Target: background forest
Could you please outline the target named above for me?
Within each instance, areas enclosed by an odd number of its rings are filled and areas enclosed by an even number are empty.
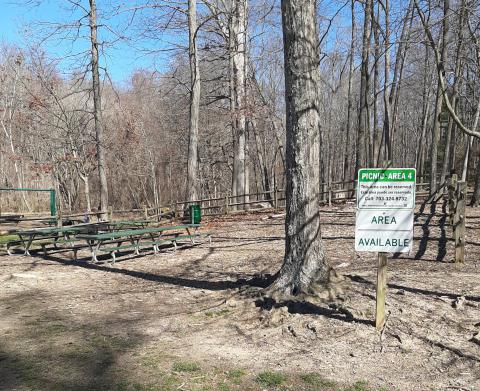
[[[65,0],[59,6],[70,11],[23,26],[25,45],[4,41],[0,50],[0,179],[2,188],[56,188],[63,211],[87,211],[100,208],[99,149],[104,151],[109,205],[116,209],[166,205],[171,202],[260,192],[284,187],[285,102],[280,0],[248,0],[151,1]],[[352,181],[358,168],[391,162],[393,166],[417,167],[418,180],[429,182],[432,193],[453,171],[473,185],[480,171],[478,138],[480,54],[480,2],[469,0],[323,0],[317,2],[320,48],[321,87],[318,92],[322,112],[320,170],[323,183]],[[109,53],[120,46],[152,66],[140,66],[122,80],[110,78]],[[18,210],[29,211],[49,207],[24,194],[16,200]],[[95,93],[95,47],[98,47],[99,95]],[[93,23],[99,39],[92,41],[92,6],[97,8]],[[96,131],[97,113],[101,113],[102,140]],[[192,144],[192,131],[198,128],[198,145]],[[71,50],[51,50],[57,45],[64,48],[67,41]],[[37,3],[25,2],[24,7],[38,7]],[[100,107],[94,103],[96,95],[101,96]],[[192,181],[188,166],[196,173]],[[5,208],[6,194],[1,192]]]

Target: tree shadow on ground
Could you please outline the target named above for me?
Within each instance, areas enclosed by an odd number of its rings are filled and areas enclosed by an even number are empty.
[[[264,288],[271,284],[274,278],[270,275],[252,275],[250,279],[244,278],[239,278],[234,281],[221,281],[205,280],[181,277],[157,274],[114,267],[115,266],[108,266],[81,261],[72,262],[47,255],[42,257],[48,260],[66,265],[88,269],[123,275],[148,281],[185,287],[213,291],[236,289],[240,288],[244,286],[260,288]]]
[[[371,320],[357,318],[349,311],[345,308],[332,303],[325,306],[321,306],[311,303],[303,301],[287,300],[278,302],[270,297],[265,297],[255,301],[255,305],[260,308],[267,311],[284,307],[287,307],[289,313],[294,314],[300,314],[317,315],[349,323],[358,323],[370,326],[374,324]]]
[[[144,342],[144,336],[137,333],[134,328],[134,321],[121,319],[102,318],[93,323],[83,322],[67,311],[51,309],[52,302],[43,300],[37,291],[17,294],[2,300],[2,318],[14,320],[20,314],[22,321],[3,325],[0,337],[0,390],[24,389],[47,390],[69,390],[78,391],[119,389],[119,384],[127,380],[123,375],[113,370],[120,356]],[[113,330],[104,326],[114,320],[117,328]],[[116,331],[121,329],[121,334]]]
[[[392,283],[388,283],[386,287],[390,288],[402,290],[413,293],[437,297],[447,297],[454,300],[462,296],[467,300],[480,302],[480,297],[476,296],[457,294],[452,293],[440,292],[429,290],[411,287]],[[358,275],[346,274],[345,277],[349,278],[351,281],[367,285],[374,287],[376,285],[364,277]]]
[[[448,240],[446,236],[446,230],[445,228],[447,215],[446,212],[446,201],[443,202],[442,209],[442,213],[438,225],[433,225],[431,222],[436,215],[437,207],[437,202],[435,201],[430,204],[430,209],[429,213],[424,213],[427,204],[426,202],[422,203],[419,213],[415,214],[414,222],[418,222],[419,218],[426,215],[425,221],[420,225],[423,233],[420,238],[419,246],[417,251],[413,258],[416,260],[421,260],[427,250],[429,242],[435,241],[438,242],[438,246],[436,258],[436,262],[444,262],[445,257],[448,253],[446,248]],[[430,227],[435,226],[440,227],[440,238],[430,238]]]

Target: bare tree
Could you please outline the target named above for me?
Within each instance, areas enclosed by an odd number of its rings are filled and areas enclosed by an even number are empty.
[[[190,73],[191,84],[190,85],[190,104],[189,127],[188,155],[187,166],[187,177],[186,200],[197,200],[199,195],[198,191],[199,187],[198,180],[198,135],[199,119],[200,97],[201,88],[200,83],[200,72],[197,45],[197,41],[196,0],[188,0],[188,18],[189,40],[189,51]]]
[[[98,171],[100,182],[100,208],[101,216],[104,220],[107,216],[108,204],[108,187],[106,171],[105,149],[103,131],[101,92],[101,85],[99,71],[99,43],[97,37],[97,23],[96,0],[89,0],[90,8],[89,16],[90,26],[91,54],[91,64],[92,82],[94,113],[94,119],[96,139],[97,159]]]
[[[319,58],[319,40],[316,21],[316,0],[282,0],[282,21],[284,41],[286,124],[287,135],[286,152],[286,206],[287,212],[285,224],[285,256],[283,265],[276,279],[269,289],[281,295],[314,294],[318,287],[329,282],[331,270],[324,251],[321,237],[319,207],[319,187],[320,183],[319,158],[320,121],[318,92],[320,84]]]

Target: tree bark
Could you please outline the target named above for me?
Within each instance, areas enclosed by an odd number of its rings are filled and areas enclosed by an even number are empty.
[[[457,99],[461,74],[462,68],[463,36],[465,8],[463,5],[460,10],[460,14],[458,20],[458,33],[455,60],[454,82],[452,88],[452,95],[451,99],[453,108],[457,111]],[[445,151],[441,177],[442,183],[449,174],[450,174],[454,167],[455,159],[455,124],[452,118],[449,118],[447,133],[447,137],[445,145]]]
[[[350,166],[351,152],[350,146],[351,122],[353,102],[352,92],[353,72],[354,61],[355,39],[355,30],[356,26],[355,13],[355,0],[351,0],[351,39],[349,63],[348,84],[347,111],[347,117],[345,145],[344,148],[345,153],[344,157],[343,168],[342,181],[345,182],[352,177],[349,176]]]
[[[199,117],[200,95],[201,91],[200,78],[200,73],[196,37],[197,30],[196,11],[196,0],[188,0],[188,14],[189,36],[189,50],[191,89],[190,98],[189,132],[187,172],[186,200],[197,200],[199,195],[198,170],[198,135]]]
[[[366,155],[366,137],[369,131],[368,126],[368,102],[369,80],[369,58],[371,29],[371,19],[372,0],[366,0],[365,4],[362,49],[361,78],[360,91],[360,103],[358,119],[356,160],[355,175],[357,175],[359,169],[365,166],[367,162]]]
[[[443,101],[443,94],[441,81],[440,78],[442,77],[439,73],[438,77],[436,102],[435,107],[435,113],[432,137],[431,156],[430,179],[430,195],[434,194],[437,190],[437,170],[438,150],[438,146],[440,138],[440,117]],[[447,42],[449,27],[448,19],[449,15],[449,0],[444,0],[444,14],[442,28],[441,50],[440,59],[442,71],[444,74],[445,70],[445,65],[447,49]]]
[[[108,206],[108,188],[106,172],[105,151],[102,116],[101,97],[99,69],[98,48],[99,44],[97,38],[96,0],[89,0],[90,4],[90,29],[91,51],[91,65],[94,113],[94,122],[96,139],[97,161],[100,183],[100,216],[103,220],[107,218]]]
[[[285,295],[310,294],[316,293],[318,287],[329,282],[331,270],[325,254],[321,238],[320,227],[318,194],[320,173],[319,169],[319,148],[320,120],[318,94],[320,78],[319,67],[319,45],[316,18],[316,0],[282,0],[282,15],[285,73],[286,133],[286,190],[285,255],[283,265],[270,289]]]
[[[246,163],[246,156],[245,152],[246,146],[246,78],[245,72],[246,68],[247,17],[247,0],[235,0],[229,26],[230,54],[231,59],[230,62],[231,69],[230,73],[231,83],[231,107],[233,119],[234,153],[232,188],[232,195],[240,195],[241,197],[236,198],[236,202],[243,202],[245,198],[243,195],[246,191],[246,182],[247,180],[245,167]]]
[[[392,161],[394,160],[393,151],[394,144],[395,126],[398,110],[400,92],[400,88],[407,51],[408,37],[410,33],[413,17],[413,0],[411,0],[406,12],[399,43],[395,58],[395,62],[392,81],[389,93],[388,102],[388,112],[386,109],[386,115],[388,115],[388,121],[386,120],[384,124],[387,127],[384,131],[386,154],[386,160]]]

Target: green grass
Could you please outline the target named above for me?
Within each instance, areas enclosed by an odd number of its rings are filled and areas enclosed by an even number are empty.
[[[218,390],[221,391],[230,391],[230,386],[228,384],[224,383],[218,383]]]
[[[191,362],[184,362],[180,361],[178,362],[174,362],[172,366],[172,370],[175,372],[196,372],[200,371],[200,367],[197,363]]]
[[[244,377],[246,373],[244,370],[240,369],[234,369],[236,370],[231,370],[226,373],[227,378],[234,384],[236,385],[240,385],[242,380],[242,377]]]
[[[321,390],[319,389],[331,388],[335,387],[336,383],[331,381],[324,378],[319,374],[314,372],[309,372],[311,373],[306,373],[299,376],[301,380],[305,383],[310,385],[316,389]]]
[[[0,246],[5,244],[11,241],[15,241],[20,239],[19,238],[18,235],[1,235],[0,238]]]
[[[364,380],[361,380],[356,382],[345,390],[346,391],[368,391],[368,382]]]
[[[282,374],[283,373],[269,371],[265,371],[258,374],[255,380],[258,383],[264,386],[270,387],[277,386],[281,385],[287,378],[286,375]]]
[[[227,309],[221,309],[223,310],[215,311],[209,311],[205,312],[205,315],[208,317],[217,317],[228,314],[230,311]]]

